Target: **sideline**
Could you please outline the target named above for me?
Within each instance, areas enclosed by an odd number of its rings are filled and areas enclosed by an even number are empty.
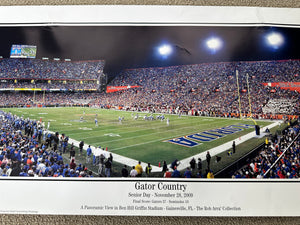
[[[191,166],[190,165],[189,162],[194,157],[197,163],[197,159],[200,158],[201,158],[202,161],[206,160],[206,154],[208,150],[211,156],[211,157],[215,156],[232,148],[232,142],[235,141],[235,144],[238,145],[252,138],[256,137],[261,138],[268,134],[262,131],[264,127],[260,127],[260,136],[257,136],[255,131],[249,133],[240,137],[230,141],[218,146],[211,149],[209,149],[206,151],[184,159],[180,160],[179,159],[180,163],[177,167],[179,171]],[[270,129],[276,126],[278,126],[282,123],[284,123],[281,121],[278,121],[266,126]],[[170,164],[169,163],[168,168],[170,167]]]
[[[138,163],[138,160],[119,155],[110,151],[108,151],[100,149],[102,155],[103,154],[107,158],[110,153],[112,154],[113,158],[113,160],[121,164],[129,166],[130,168]],[[74,140],[76,139],[69,138],[69,143],[74,143],[74,146],[78,147],[80,142],[81,141]],[[159,168],[158,166],[151,165],[152,167],[152,172],[161,172],[163,168]],[[141,161],[141,166],[144,168],[149,164]],[[84,150],[86,151],[89,145],[88,144],[84,144],[83,149]],[[91,146],[92,151],[97,148],[95,146]],[[56,133],[48,130],[49,133],[54,134]]]
[[[261,130],[265,127],[261,127],[260,130],[260,136],[256,135],[255,131],[249,133],[240,137],[213,148],[206,151],[189,157],[184,159],[180,160],[179,159],[180,163],[178,166],[178,170],[183,170],[191,165],[189,163],[192,158],[196,159],[201,158],[202,161],[206,160],[206,152],[209,151],[211,156],[212,157],[221,153],[222,152],[226,151],[232,147],[232,142],[235,141],[236,145],[238,145],[252,138],[257,137],[261,138],[267,134]],[[106,157],[111,153],[115,161],[121,164],[126,165],[130,167],[137,164],[138,160],[119,155],[110,151],[101,150],[101,153],[105,155]],[[269,129],[274,128],[272,127],[278,126],[283,122],[281,121],[277,121],[267,126]],[[161,172],[162,170],[163,169],[157,166],[151,165],[152,167],[152,172]],[[69,141],[71,143],[73,142],[75,146],[79,146],[79,141],[70,138]],[[141,165],[144,169],[148,164],[144,162],[141,162]],[[89,145],[88,144],[84,144],[83,150],[85,150],[86,151]],[[96,147],[95,146],[91,146],[91,147],[93,151]],[[169,164],[168,167],[169,169],[171,164]],[[53,133],[55,133],[51,131],[47,132]]]

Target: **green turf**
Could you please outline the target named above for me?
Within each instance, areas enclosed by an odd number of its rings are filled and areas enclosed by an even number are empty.
[[[50,120],[50,130],[56,132],[63,133],[71,138],[79,141],[83,140],[87,144],[94,146],[101,146],[115,153],[131,158],[145,162],[149,162],[153,165],[157,165],[165,159],[169,164],[176,158],[180,160],[202,152],[239,137],[254,130],[253,128],[245,129],[244,130],[218,139],[214,141],[208,142],[195,147],[189,148],[182,146],[169,143],[163,141],[170,139],[183,136],[241,123],[246,124],[255,124],[251,120],[199,117],[183,116],[179,119],[177,115],[166,115],[170,120],[170,124],[168,127],[165,121],[163,122],[157,120],[151,121],[145,121],[141,118],[147,113],[139,113],[140,119],[134,120],[131,116],[132,112],[119,111],[90,108],[71,107],[69,108],[17,108],[1,109],[4,111],[9,111],[15,114],[39,120],[42,118],[46,125]],[[262,121],[256,122],[261,126],[266,126],[270,122]],[[94,120],[97,113],[99,127],[95,126]],[[125,117],[121,125],[118,120],[118,116]],[[83,122],[80,122],[80,116],[83,116]]]

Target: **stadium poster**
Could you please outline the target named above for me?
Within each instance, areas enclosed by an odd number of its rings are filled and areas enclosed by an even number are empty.
[[[299,41],[300,9],[284,8],[173,6],[36,6],[24,7],[0,7],[0,28],[2,32],[0,65],[2,105],[1,114],[1,185],[5,191],[0,208],[0,213],[7,214],[101,215],[178,216],[299,216],[299,175],[295,166],[299,161],[288,162],[281,159],[286,164],[278,175],[282,179],[270,175],[268,170],[262,169],[255,178],[250,178],[249,171],[238,175],[230,170],[225,178],[218,178],[217,173],[224,170],[234,157],[238,157],[248,140],[267,144],[269,132],[298,119],[295,110],[299,105],[298,77],[299,71]],[[261,115],[255,111],[262,100],[261,91],[265,94],[278,92],[284,96],[290,96],[291,111],[277,117],[271,112]],[[33,145],[15,142],[22,132],[21,127],[25,117],[45,127],[45,137],[39,137],[54,148],[46,151],[37,144],[39,133],[33,133],[27,141]],[[222,106],[235,105],[235,112],[223,112],[187,107],[190,97],[195,100],[204,93],[202,105],[222,102]],[[139,160],[144,171],[142,176],[127,178],[120,176],[123,165],[127,165],[129,172],[138,173],[132,166],[138,166]],[[165,178],[162,172],[164,157],[169,171],[182,173],[180,178]],[[170,101],[158,109],[143,105],[147,102]],[[270,73],[272,78],[282,76],[282,80],[275,79],[271,84],[257,78]],[[19,171],[9,163],[11,159],[20,159],[22,166]],[[119,165],[119,176],[108,177],[115,174],[109,168]],[[101,154],[106,158],[105,168],[94,164],[100,164]],[[9,124],[16,130],[13,136],[6,132]],[[190,163],[193,158],[202,162],[201,168]],[[60,157],[64,164],[63,168],[53,162]],[[284,154],[300,136],[295,135],[296,140],[280,153]],[[293,90],[287,94],[279,90],[287,87]],[[127,105],[133,101],[139,101],[140,105]],[[94,157],[86,157],[88,151],[92,151]],[[120,78],[117,83],[113,80],[117,73]],[[261,163],[257,163],[252,170],[258,170]],[[104,92],[113,86],[113,93]],[[181,107],[176,107],[176,101],[181,101]],[[223,70],[229,83],[222,83],[225,77]],[[295,128],[288,132],[300,132]],[[251,98],[250,89],[256,98]],[[208,168],[204,178],[202,172]],[[224,74],[218,78],[215,73]],[[243,49],[248,49],[245,57]],[[203,79],[197,80],[200,73]],[[208,93],[203,87],[209,87]],[[90,92],[85,96],[84,90]],[[63,145],[69,141],[70,146]],[[287,171],[290,163],[292,169]],[[191,166],[192,174],[187,168]]]

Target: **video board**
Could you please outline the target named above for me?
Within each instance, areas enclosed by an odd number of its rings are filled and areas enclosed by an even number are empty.
[[[10,58],[36,58],[36,55],[37,47],[32,45],[12,45],[11,49]]]

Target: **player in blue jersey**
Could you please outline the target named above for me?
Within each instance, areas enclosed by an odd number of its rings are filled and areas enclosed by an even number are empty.
[[[92,152],[91,146],[89,145],[86,151],[87,151],[86,163],[88,163],[86,164],[90,163],[91,156]]]

